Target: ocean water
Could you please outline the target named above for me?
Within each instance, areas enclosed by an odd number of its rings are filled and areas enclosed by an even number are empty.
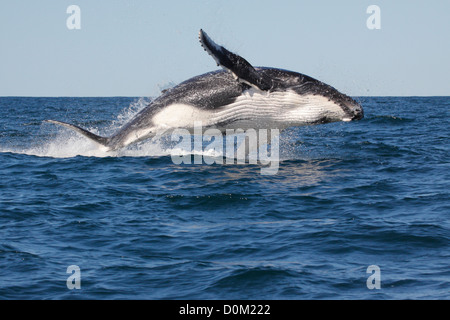
[[[175,164],[172,159],[173,150],[161,139],[145,142],[115,153],[103,152],[79,134],[41,121],[48,119],[67,121],[106,135],[115,131],[148,103],[148,98],[34,98],[0,97],[0,299],[450,299],[450,164],[449,97],[358,97],[365,109],[365,118],[359,122],[339,123],[289,129],[281,134],[279,170],[275,175],[261,175],[261,164]]]

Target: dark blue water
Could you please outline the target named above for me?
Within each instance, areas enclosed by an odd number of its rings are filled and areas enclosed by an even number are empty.
[[[359,122],[341,123],[289,129],[281,135],[279,171],[274,175],[261,175],[261,165],[213,164],[176,165],[162,142],[146,142],[115,154],[102,153],[90,142],[77,134],[41,121],[50,118],[78,124],[102,134],[111,134],[145,105],[146,99],[122,98],[1,98],[0,106],[0,299],[450,299],[450,164],[449,97],[401,98],[383,97],[360,98],[367,116]],[[77,274],[66,273],[71,264],[79,267],[80,289],[68,289],[67,279]],[[366,282],[370,276],[376,276],[381,289],[369,289]],[[380,273],[373,275],[366,270],[371,265],[379,266]]]

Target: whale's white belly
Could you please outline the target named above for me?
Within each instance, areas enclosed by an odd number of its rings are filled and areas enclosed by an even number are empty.
[[[232,103],[213,110],[202,109],[198,107],[186,104],[173,104],[166,107],[153,116],[153,122],[154,126],[161,129],[182,128],[193,128],[196,124],[205,127],[219,127],[226,126],[227,129],[246,129],[251,128],[256,129],[263,128],[267,129],[274,128],[286,128],[292,126],[308,125],[317,121],[326,116],[330,117],[334,115],[342,118],[343,112],[341,108],[323,96],[307,95],[299,95],[292,90],[273,92],[265,92],[252,88],[247,90]]]

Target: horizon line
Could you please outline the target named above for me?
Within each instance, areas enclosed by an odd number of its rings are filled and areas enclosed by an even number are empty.
[[[0,95],[0,98],[153,98],[158,96],[141,96],[137,95],[135,96],[131,95],[127,95],[95,96],[87,95],[89,96],[63,96],[65,95],[57,96],[38,96],[32,95],[28,96],[22,95]],[[450,97],[450,93],[449,95],[351,95],[351,97],[368,97],[366,98],[375,97],[425,97],[423,98],[430,97]]]

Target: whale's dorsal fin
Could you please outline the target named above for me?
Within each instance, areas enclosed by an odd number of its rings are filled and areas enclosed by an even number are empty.
[[[199,37],[202,47],[214,58],[218,65],[232,72],[235,77],[240,81],[244,82],[251,86],[256,87],[261,90],[267,91],[272,88],[272,79],[268,78],[257,72],[253,66],[250,63],[240,56],[229,51],[223,47],[217,44],[201,29],[199,33]]]

